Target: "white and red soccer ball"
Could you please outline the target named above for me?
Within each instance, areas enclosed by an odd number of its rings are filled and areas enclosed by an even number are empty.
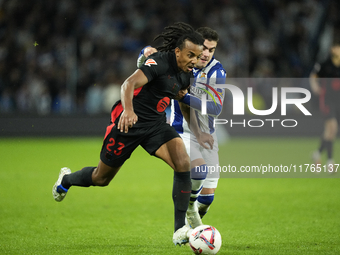
[[[219,232],[215,227],[208,225],[202,225],[200,226],[195,228],[190,235],[189,239],[189,243],[190,247],[196,255],[197,254],[215,254],[220,250],[222,242],[221,236]]]

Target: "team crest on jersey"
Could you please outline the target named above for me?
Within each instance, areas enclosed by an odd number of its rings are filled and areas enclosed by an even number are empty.
[[[206,73],[201,73],[200,79],[201,78],[206,78]]]
[[[152,65],[157,65],[156,61],[153,59],[149,59],[143,64],[150,67]]]

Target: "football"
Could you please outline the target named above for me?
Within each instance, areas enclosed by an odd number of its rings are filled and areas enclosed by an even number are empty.
[[[215,227],[208,225],[202,225],[200,226],[195,228],[190,235],[189,239],[189,243],[190,247],[195,254],[215,254],[220,250],[222,242],[221,236],[219,232]]]

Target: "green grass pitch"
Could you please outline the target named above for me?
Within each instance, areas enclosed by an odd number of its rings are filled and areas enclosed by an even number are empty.
[[[171,196],[173,172],[163,161],[150,156],[141,149],[137,149],[108,187],[72,188],[63,202],[58,203],[53,200],[51,190],[61,167],[68,166],[74,171],[84,166],[96,166],[103,138],[1,138],[0,143],[1,166],[0,175],[0,254],[175,254],[192,254],[188,247],[175,247],[172,243],[173,219],[173,206]],[[221,233],[223,242],[220,254],[340,254],[340,178],[227,178],[224,173],[218,187],[213,205],[203,222],[215,226]],[[318,145],[318,139],[261,138],[232,138],[228,143],[220,148],[221,164],[231,164],[236,166],[262,164],[301,164],[310,163],[310,152]],[[335,145],[335,160],[340,163],[340,147],[338,141]]]

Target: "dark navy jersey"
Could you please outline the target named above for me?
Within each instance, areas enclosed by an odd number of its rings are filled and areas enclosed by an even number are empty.
[[[336,67],[333,63],[331,59],[327,59],[324,63],[320,64],[317,63],[314,68],[314,71],[320,79],[321,91],[321,96],[331,100],[339,100],[340,102],[340,67]]]
[[[151,124],[149,122],[166,121],[166,117],[165,110],[172,100],[178,94],[179,90],[187,88],[190,84],[190,78],[193,78],[193,74],[180,71],[177,65],[176,57],[174,52],[158,52],[153,54],[148,58],[145,61],[139,69],[144,73],[148,80],[148,83],[134,91],[133,105],[134,111],[138,117],[138,121],[135,125],[140,125]],[[118,118],[123,110],[121,103],[118,101],[114,106],[112,111],[111,118],[113,123]]]
[[[320,64],[317,63],[314,68],[314,72],[321,78],[336,78],[334,77],[340,78],[340,67],[336,67],[333,63],[331,59],[327,59],[324,63]]]

